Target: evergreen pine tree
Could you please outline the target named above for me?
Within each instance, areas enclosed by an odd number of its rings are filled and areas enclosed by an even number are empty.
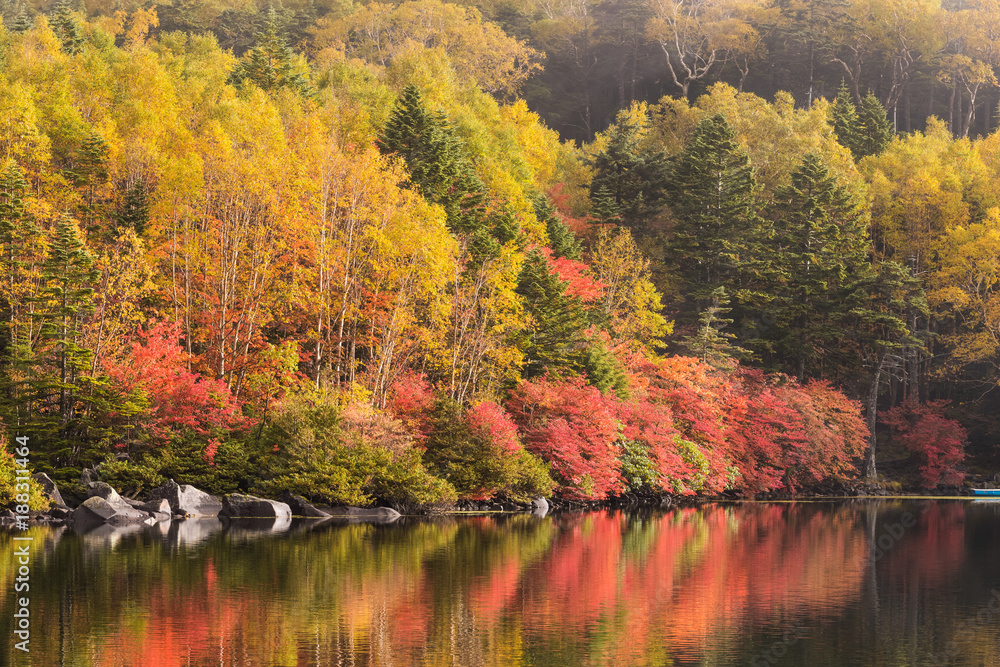
[[[804,380],[808,371],[829,346],[847,335],[836,323],[844,317],[845,300],[844,291],[847,281],[863,272],[869,266],[868,253],[870,244],[864,205],[845,188],[841,188],[817,155],[809,154],[791,175],[791,185],[778,189],[770,213],[775,229],[773,248],[776,269],[770,304],[775,319],[761,335],[763,339],[746,344],[760,346],[759,350],[773,352],[783,370]]]
[[[474,234],[486,227],[490,227],[485,206],[486,189],[466,157],[464,147],[445,117],[428,111],[417,88],[410,83],[404,90],[376,143],[383,154],[400,156],[406,163],[412,182],[425,198],[444,207],[450,231],[457,234]]]
[[[120,226],[134,229],[137,234],[143,234],[149,221],[149,189],[144,179],[140,178],[126,190],[118,211],[117,221]]]
[[[37,421],[24,427],[49,445],[49,466],[72,465],[79,451],[82,414],[78,412],[81,388],[93,378],[83,378],[92,360],[92,352],[81,344],[82,319],[94,311],[93,294],[99,272],[94,266],[94,257],[87,248],[76,222],[64,216],[55,229],[42,269],[41,286],[34,300],[36,307],[33,317],[41,323],[39,339],[29,362],[37,368],[27,383],[30,399],[37,408]]]
[[[620,209],[611,193],[608,190],[606,186],[600,185],[596,190],[592,188],[590,197],[591,201],[591,209],[590,216],[598,222],[602,224],[609,224],[618,225],[622,224],[622,219]]]
[[[578,297],[566,295],[566,283],[551,271],[545,257],[536,250],[528,253],[523,266],[516,291],[522,298],[529,321],[525,331],[527,338],[522,347],[527,357],[523,375],[528,378],[540,376],[548,369],[578,371],[581,366],[581,353],[585,346],[583,333],[588,324],[583,305]]]
[[[544,196],[539,195],[533,201],[537,219],[545,224],[550,247],[553,252],[554,257],[580,260],[582,256],[582,249],[579,242],[573,233],[557,216],[555,210]]]
[[[749,351],[733,343],[737,336],[722,330],[733,323],[733,319],[724,317],[733,309],[728,308],[729,300],[725,288],[721,286],[712,291],[709,305],[699,314],[699,325],[695,335],[683,337],[683,344],[691,353],[704,362],[718,369],[730,370],[733,366],[733,360],[749,357]]]
[[[901,362],[901,349],[924,350],[925,342],[911,328],[909,322],[927,317],[929,311],[921,280],[913,276],[905,267],[894,261],[886,261],[867,268],[853,279],[847,287],[842,326],[851,336],[843,342],[857,345],[847,356],[856,361],[848,371],[857,373],[859,384],[868,386],[859,391],[864,397],[866,417],[869,429],[869,447],[865,459],[864,475],[870,479],[876,478],[876,434],[878,401],[883,379],[891,368]]]
[[[869,91],[863,100],[859,115],[863,131],[863,136],[859,146],[859,155],[862,157],[881,154],[888,146],[891,141],[893,134],[892,125],[881,102]]]
[[[588,383],[603,392],[613,391],[622,401],[629,397],[629,388],[627,376],[615,356],[600,340],[590,342],[583,351],[581,357],[581,367],[587,378]]]
[[[29,30],[33,27],[33,19],[27,6],[23,3],[18,3],[17,8],[9,25],[11,32],[18,34],[23,33]]]
[[[62,48],[67,54],[72,55],[79,53],[83,46],[84,40],[81,27],[72,10],[70,0],[58,0],[49,18],[50,27],[62,43]]]
[[[255,46],[248,52],[230,75],[230,83],[239,87],[249,82],[265,91],[270,93],[282,88],[294,90],[304,97],[313,97],[316,92],[308,80],[304,72],[296,68],[294,51],[289,47],[281,29],[275,8],[271,5],[266,16],[262,30],[255,35]]]
[[[863,132],[863,126],[856,107],[846,83],[842,80],[837,95],[833,104],[830,108],[831,119],[836,137],[839,143],[850,150],[855,159],[860,159],[859,155]]]
[[[832,123],[839,143],[849,149],[856,160],[883,152],[891,140],[893,131],[885,109],[873,93],[869,91],[863,100],[860,110],[856,106],[846,85],[842,82],[836,99],[830,110]]]
[[[728,285],[744,292],[751,289],[763,270],[764,246],[770,232],[756,213],[757,182],[747,153],[736,141],[735,134],[721,113],[701,121],[684,150],[674,158],[666,182],[667,204],[673,216],[672,237],[666,248],[666,260],[675,278],[680,281],[688,297],[696,301],[696,310],[703,310],[717,286]]]
[[[591,184],[591,199],[610,197],[624,224],[634,228],[642,227],[650,215],[662,206],[664,183],[668,163],[666,154],[661,151],[641,148],[640,142],[643,127],[637,125],[638,121],[621,113],[617,122],[609,128],[607,146],[592,159],[594,174]]]
[[[26,212],[23,199],[29,185],[19,168],[11,163],[0,175],[0,246],[2,250],[0,257],[0,281],[0,317],[0,362],[9,366],[16,365],[16,349],[24,342],[28,328],[23,318],[24,302],[33,285],[28,262],[37,255],[41,233]]]

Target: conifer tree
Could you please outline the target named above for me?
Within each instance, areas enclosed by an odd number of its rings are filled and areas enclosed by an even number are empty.
[[[602,224],[609,224],[618,225],[622,224],[622,218],[620,209],[611,193],[608,190],[606,186],[602,185],[596,189],[592,189],[590,197],[591,201],[591,217]]]
[[[888,118],[887,112],[881,103],[870,90],[862,101],[862,106],[859,112],[859,117],[863,131],[863,135],[859,145],[859,155],[862,157],[881,154],[888,146],[891,141],[893,134],[892,125]]]
[[[591,184],[591,200],[611,198],[623,223],[633,228],[641,228],[650,215],[662,206],[664,183],[668,164],[666,154],[659,150],[645,149],[640,146],[642,128],[638,120],[625,114],[619,114],[618,121],[609,128],[607,146],[592,159],[594,174]]]
[[[846,85],[842,82],[836,99],[830,110],[832,123],[839,143],[850,150],[855,160],[883,152],[891,140],[893,133],[891,124],[883,106],[870,90],[863,99],[860,111],[856,106]]]
[[[580,260],[582,256],[582,249],[579,242],[571,230],[557,216],[555,210],[544,196],[538,195],[533,202],[537,219],[545,224],[550,247],[553,252],[554,257]]]
[[[33,20],[27,6],[23,2],[17,4],[17,10],[12,19],[9,25],[11,32],[19,34],[30,30],[33,26]]]
[[[0,243],[2,250],[0,265],[2,284],[0,288],[0,306],[2,317],[0,329],[0,359],[9,366],[16,365],[16,351],[28,336],[30,325],[25,316],[25,302],[32,292],[34,285],[30,264],[38,258],[41,233],[26,212],[23,198],[28,188],[28,184],[19,168],[11,163],[0,175]]]
[[[587,325],[586,316],[583,305],[579,298],[566,294],[566,283],[551,271],[545,257],[536,249],[528,254],[523,265],[516,291],[522,298],[529,321],[525,330],[526,339],[522,347],[525,353],[526,361],[523,374],[529,378],[542,375],[546,369],[579,371],[582,351],[585,347],[583,332]]]
[[[817,155],[809,154],[791,175],[791,184],[776,191],[769,217],[774,221],[775,234],[772,246],[775,268],[770,304],[775,319],[761,335],[764,339],[746,343],[774,353],[784,366],[783,370],[804,380],[808,371],[829,346],[847,334],[836,323],[845,317],[845,286],[852,277],[860,275],[869,266],[868,255],[870,244],[867,228],[867,216],[862,202],[845,188],[841,188]]]
[[[262,30],[255,35],[255,45],[244,57],[230,75],[230,83],[239,87],[247,83],[251,83],[269,93],[282,88],[288,88],[307,98],[314,96],[316,91],[309,82],[304,72],[296,68],[294,51],[289,47],[280,27],[275,8],[270,6]]]
[[[62,48],[67,54],[72,55],[79,53],[83,46],[84,42],[81,26],[72,12],[70,0],[59,0],[54,6],[49,19],[50,26],[62,43]]]
[[[50,465],[69,464],[79,452],[79,442],[76,438],[81,427],[78,411],[81,388],[93,378],[83,378],[90,365],[93,353],[81,344],[81,331],[84,318],[94,312],[93,295],[99,272],[94,265],[94,257],[87,248],[76,222],[65,216],[56,225],[41,272],[41,286],[33,300],[36,307],[33,317],[40,322],[41,327],[38,342],[32,350],[30,363],[37,369],[28,383],[28,394],[37,411],[36,421],[24,430],[34,432],[53,447],[50,451]]]
[[[722,330],[733,323],[733,319],[724,317],[733,309],[728,307],[730,301],[724,287],[720,286],[712,290],[710,304],[699,314],[699,325],[695,335],[683,337],[683,345],[695,356],[704,362],[718,369],[731,370],[733,366],[733,360],[749,357],[749,351],[733,343],[737,336]]]
[[[594,340],[583,349],[581,360],[581,367],[587,378],[587,382],[604,393],[612,391],[621,399],[626,400],[629,395],[629,388],[627,376],[613,353],[599,340]]]
[[[749,290],[762,271],[761,264],[768,231],[756,211],[757,182],[748,155],[736,140],[735,133],[720,113],[700,122],[683,152],[674,158],[666,182],[667,204],[673,216],[672,236],[666,248],[668,266],[688,297],[696,301],[696,310],[704,309],[716,288],[723,285],[735,286],[739,290]]]
[[[400,156],[405,161],[413,183],[425,198],[444,207],[449,227],[456,234],[472,234],[487,224],[484,204],[486,193],[485,187],[474,171],[465,154],[464,147],[445,117],[428,111],[417,88],[411,84],[405,88],[384,129],[377,139],[377,145],[383,154]]]
[[[842,80],[837,95],[833,104],[830,108],[830,114],[835,134],[839,143],[850,150],[855,159],[859,159],[858,153],[860,149],[862,126],[856,107],[846,83]]]
[[[149,221],[149,189],[144,178],[139,178],[126,190],[118,211],[117,221],[120,226],[133,229],[140,235],[144,233]]]
[[[929,310],[921,282],[898,262],[886,261],[867,268],[851,281],[846,290],[845,309],[842,325],[850,334],[849,341],[857,346],[847,357],[861,361],[855,368],[847,369],[855,372],[863,388],[859,391],[864,397],[864,404],[870,435],[868,451],[865,458],[864,473],[868,479],[876,478],[876,431],[879,394],[887,372],[901,361],[900,352],[905,348],[912,350],[924,350],[926,341],[916,334],[909,323],[927,315]]]

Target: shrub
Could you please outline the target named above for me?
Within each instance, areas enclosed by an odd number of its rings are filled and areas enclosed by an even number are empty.
[[[909,400],[885,413],[884,421],[891,429],[892,437],[898,439],[918,462],[922,483],[929,488],[940,483],[955,484],[961,483],[964,474],[956,468],[964,459],[964,448],[968,439],[965,429],[956,421],[945,417],[943,413],[949,401],[930,401],[921,405]]]
[[[17,495],[25,491],[17,488],[17,472],[19,468],[13,454],[10,450],[6,436],[0,433],[0,507],[12,509],[18,504]],[[30,511],[40,511],[49,507],[50,500],[41,487],[34,479],[29,479],[28,484],[28,506]]]
[[[508,401],[509,412],[519,426],[527,449],[550,464],[561,495],[571,498],[588,499],[601,499],[623,492],[624,484],[619,466],[619,425],[615,415],[616,402],[614,397],[604,395],[595,387],[589,386],[580,378],[557,380],[543,378],[537,381],[521,381]]]
[[[342,407],[337,405],[336,396],[315,392],[286,398],[273,421],[264,431],[262,438],[265,445],[273,450],[264,479],[255,484],[254,491],[273,496],[287,490],[314,501],[336,505],[366,505],[376,500],[399,503],[440,503],[455,500],[455,491],[449,484],[430,475],[421,463],[419,454],[401,422],[366,406],[352,403]]]
[[[423,459],[433,473],[449,481],[462,498],[482,500],[503,495],[515,500],[525,500],[540,495],[550,495],[554,486],[545,463],[522,448],[516,426],[499,405],[489,401],[481,402],[466,411],[454,401],[443,399],[436,406],[431,419],[432,426]]]

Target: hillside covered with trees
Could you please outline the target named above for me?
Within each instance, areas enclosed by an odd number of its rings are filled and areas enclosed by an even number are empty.
[[[33,467],[70,486],[88,466],[125,493],[137,494],[170,478],[215,492],[298,493],[325,504],[430,503],[550,495],[593,501],[623,494],[793,491],[884,472],[912,487],[960,483],[966,470],[989,471],[997,464],[1000,364],[1000,136],[989,134],[995,83],[992,46],[976,36],[985,7],[899,6],[927,18],[896,35],[876,4],[681,2],[547,3],[513,0],[474,7],[429,0],[398,3],[60,2],[4,2],[0,44],[0,412],[7,439],[29,437]],[[14,460],[0,463],[0,490],[13,483]]]

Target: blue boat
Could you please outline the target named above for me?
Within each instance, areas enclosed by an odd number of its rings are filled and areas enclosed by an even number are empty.
[[[1000,497],[1000,489],[972,489],[972,494],[975,496],[996,497]]]

